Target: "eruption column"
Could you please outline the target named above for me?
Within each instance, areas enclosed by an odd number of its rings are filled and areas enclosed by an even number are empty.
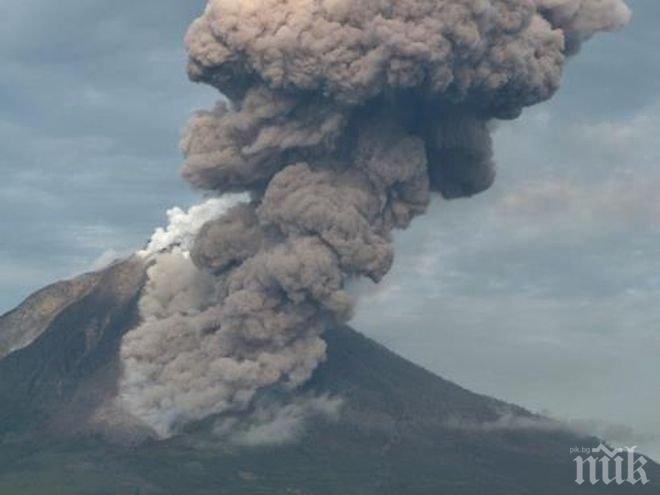
[[[218,194],[244,192],[250,197],[199,228],[193,247],[156,255],[141,303],[143,324],[125,336],[121,351],[125,371],[119,395],[126,409],[165,437],[185,423],[216,413],[248,411],[260,390],[293,391],[307,381],[325,354],[324,331],[351,318],[353,303],[344,289],[353,278],[366,276],[378,283],[389,271],[394,257],[390,236],[393,229],[407,227],[415,216],[424,213],[434,190],[449,199],[474,195],[490,187],[495,177],[489,121],[517,117],[524,108],[550,98],[559,87],[564,60],[597,31],[616,29],[627,22],[629,10],[620,0],[211,0],[202,16],[193,23],[186,38],[190,79],[213,85],[228,98],[211,111],[197,112],[186,128],[182,142],[185,159],[182,175],[194,186]]]

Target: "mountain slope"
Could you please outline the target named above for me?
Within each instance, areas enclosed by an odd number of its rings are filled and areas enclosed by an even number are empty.
[[[65,306],[78,299],[86,292],[97,283],[101,273],[94,273],[81,276],[71,281],[57,283],[35,293],[16,309],[0,317],[0,359],[15,351],[23,348],[29,344],[43,332],[53,316],[61,311]]]
[[[136,301],[144,281],[144,268],[138,260],[127,260],[91,277],[96,279],[86,290],[78,291],[66,305],[51,305],[52,314],[39,316],[38,321],[47,321],[42,329],[26,329],[39,335],[30,345],[0,360],[0,494],[110,494],[196,494],[428,495],[544,495],[601,494],[626,492],[658,493],[653,483],[645,487],[579,487],[574,483],[575,469],[569,449],[575,446],[595,447],[597,439],[582,438],[514,406],[469,392],[418,367],[347,327],[328,331],[328,358],[302,392],[311,395],[326,395],[343,397],[344,405],[338,420],[318,418],[309,421],[296,441],[277,445],[253,447],[235,445],[213,435],[214,418],[203,421],[167,442],[144,441],[127,445],[117,444],[79,428],[106,394],[113,394],[118,374],[117,351],[121,335],[137,322]],[[646,469],[651,480],[660,480],[657,465]]]
[[[0,436],[3,431],[41,426],[56,427],[60,422],[67,429],[79,422],[85,414],[91,412],[116,380],[117,369],[117,351],[122,334],[137,322],[136,302],[145,279],[144,263],[137,259],[130,259],[111,266],[103,271],[51,286],[30,297],[19,308],[0,318],[0,339],[10,336],[31,344],[10,354],[0,361]],[[20,322],[34,322],[32,328],[24,323],[17,328],[12,326],[17,319],[15,315],[22,315]],[[71,295],[67,301],[61,301],[61,294]]]

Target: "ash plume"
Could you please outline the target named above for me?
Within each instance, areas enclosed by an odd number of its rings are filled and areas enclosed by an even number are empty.
[[[139,304],[144,322],[124,338],[121,352],[124,368],[119,397],[127,410],[166,437],[186,423],[215,413],[232,414],[248,410],[262,390],[292,392],[306,382],[325,355],[324,330],[350,319],[354,304],[345,289],[355,277],[368,277],[378,283],[388,272],[394,259],[391,231],[407,227],[415,216],[425,213],[433,191],[449,199],[471,196],[489,188],[495,177],[490,122],[518,117],[524,108],[549,99],[559,87],[564,63],[595,32],[615,29],[625,24],[631,13],[621,0],[210,0],[203,15],[193,23],[186,38],[190,79],[215,86],[226,98],[210,111],[197,112],[186,127],[182,141],[185,162],[182,174],[194,187],[216,194],[243,193],[247,199],[204,223],[194,222],[194,243],[165,252],[150,253],[149,283]]]

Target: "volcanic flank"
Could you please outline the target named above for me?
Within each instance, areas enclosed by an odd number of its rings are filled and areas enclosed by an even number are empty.
[[[194,186],[214,194],[243,193],[225,201],[191,238],[174,247],[155,244],[143,254],[149,261],[148,282],[139,304],[142,323],[125,336],[120,349],[123,371],[119,389],[119,405],[161,436],[168,436],[185,424],[218,413],[239,413],[251,407],[263,390],[295,391],[307,381],[326,356],[325,329],[349,321],[354,305],[345,288],[358,276],[380,281],[392,266],[391,231],[407,227],[414,217],[425,212],[433,191],[449,199],[474,195],[490,187],[495,175],[489,122],[518,117],[523,108],[549,99],[559,87],[565,60],[596,32],[618,28],[627,22],[630,10],[620,0],[211,0],[202,16],[193,23],[186,38],[190,79],[214,86],[225,96],[213,110],[196,113],[186,128],[181,144],[186,158],[182,175]]]
[[[16,329],[39,337],[30,344],[0,359],[0,493],[15,495],[55,494],[78,495],[292,495],[559,495],[656,494],[660,467],[650,462],[645,466],[650,481],[649,485],[576,485],[572,445],[596,446],[601,441],[568,431],[566,426],[494,399],[475,394],[427,372],[346,327],[332,327],[323,335],[328,347],[326,360],[289,402],[273,409],[262,399],[246,413],[211,418],[191,424],[171,439],[156,441],[145,439],[139,425],[123,439],[116,437],[116,429],[89,432],[89,417],[100,419],[94,411],[114,389],[120,368],[116,354],[122,335],[137,323],[136,303],[145,282],[143,261],[131,258],[79,279],[56,284],[39,291],[14,311],[0,318],[0,340],[13,340]],[[159,242],[177,236],[180,243],[187,236],[181,228],[190,217],[175,211],[172,229],[157,236]],[[213,200],[209,208],[195,209],[195,215],[204,216],[217,206]],[[343,398],[340,415],[329,415],[338,403],[334,397]]]

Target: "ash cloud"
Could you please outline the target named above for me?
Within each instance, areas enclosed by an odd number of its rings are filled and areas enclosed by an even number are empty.
[[[216,437],[222,441],[237,445],[250,447],[288,444],[296,441],[304,434],[308,420],[316,418],[326,421],[338,421],[343,403],[342,399],[325,395],[321,396],[304,395],[299,397],[295,397],[286,402],[270,399],[263,399],[257,402],[249,415],[230,416],[219,419],[215,424],[213,432]]]
[[[182,174],[192,185],[213,194],[242,193],[249,199],[221,214],[187,219],[196,229],[183,229],[186,246],[154,255],[140,307],[144,322],[124,338],[121,352],[125,368],[120,397],[127,410],[166,437],[186,423],[212,414],[248,412],[263,390],[293,392],[306,381],[325,356],[324,330],[350,319],[354,303],[345,288],[359,276],[381,281],[393,263],[392,230],[404,228],[427,209],[433,191],[449,199],[471,196],[489,188],[495,177],[490,122],[517,117],[524,108],[549,99],[559,87],[565,60],[595,33],[624,25],[630,13],[622,0],[211,0],[186,35],[190,79],[215,86],[225,97],[213,110],[196,113],[185,129],[182,144],[185,159]],[[170,245],[181,228],[160,232]]]
[[[565,39],[565,49],[568,54],[574,54],[578,52],[582,44],[600,31],[611,31],[625,26],[630,20],[632,13],[625,3],[620,0],[537,0],[538,7],[543,16],[550,22],[552,26],[562,31]]]

